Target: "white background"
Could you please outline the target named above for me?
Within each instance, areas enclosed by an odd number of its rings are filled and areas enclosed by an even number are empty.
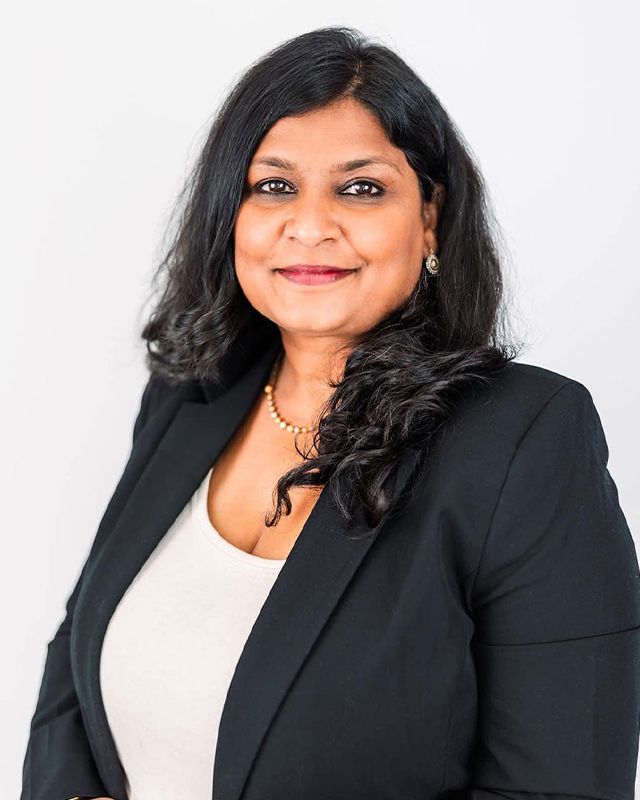
[[[1,339],[3,359],[1,493],[4,543],[0,582],[2,618],[0,796],[18,797],[24,750],[49,639],[62,618],[64,606],[128,455],[133,423],[145,377],[142,342],[137,340],[150,276],[158,258],[169,212],[221,98],[249,63],[286,38],[325,24],[349,24],[395,48],[428,83],[460,127],[479,161],[512,256],[507,268],[516,330],[533,344],[519,359],[555,370],[585,383],[595,399],[610,447],[609,467],[632,532],[640,531],[638,390],[639,382],[638,337],[640,173],[638,6],[631,2],[419,2],[349,2],[297,3],[218,4],[192,1],[97,3],[28,1],[5,8],[1,47]]]

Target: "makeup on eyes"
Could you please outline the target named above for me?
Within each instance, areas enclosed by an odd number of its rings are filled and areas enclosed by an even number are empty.
[[[372,198],[381,197],[386,193],[386,189],[380,182],[369,179],[357,178],[351,181],[340,190],[340,194],[357,198]],[[292,187],[292,182],[281,178],[266,178],[255,183],[250,186],[250,191],[255,194],[265,196],[265,195],[278,196],[293,194],[293,192],[289,191],[266,191],[262,188],[272,183]],[[367,186],[371,188],[371,191],[367,193],[347,192],[355,186]]]

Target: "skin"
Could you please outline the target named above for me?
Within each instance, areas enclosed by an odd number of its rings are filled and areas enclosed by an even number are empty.
[[[352,339],[375,325],[412,292],[431,249],[438,254],[437,225],[443,186],[439,186],[433,202],[422,202],[417,175],[401,150],[390,142],[375,115],[350,97],[303,115],[282,118],[264,135],[247,170],[245,190],[234,228],[236,276],[249,303],[279,327],[285,354],[277,384],[277,405],[282,416],[298,425],[311,425],[332,390],[326,378],[340,378]],[[331,265],[358,269],[336,283],[309,286],[292,283],[274,269],[298,263]],[[334,172],[334,164],[375,156],[385,158],[389,163],[372,163],[344,172]],[[278,158],[291,162],[291,168],[258,163],[263,158]]]

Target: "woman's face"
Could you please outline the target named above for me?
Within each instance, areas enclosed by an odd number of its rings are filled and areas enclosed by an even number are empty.
[[[416,173],[409,165],[402,150],[390,143],[375,116],[350,98],[299,116],[282,118],[266,133],[253,157],[246,176],[246,185],[234,229],[235,265],[239,283],[250,304],[279,327],[283,336],[318,336],[347,341],[370,329],[408,297],[418,280],[431,247],[437,253],[437,204],[422,202]],[[325,265],[354,269],[338,280],[317,284],[296,283],[277,270],[296,264]],[[368,163],[344,165],[361,158]]]

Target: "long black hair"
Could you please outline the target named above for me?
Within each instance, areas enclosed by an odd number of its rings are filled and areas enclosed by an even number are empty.
[[[274,490],[275,510],[264,524],[276,525],[284,509],[292,511],[288,490],[295,486],[322,486],[330,481],[335,501],[348,521],[362,513],[371,527],[391,508],[387,488],[403,451],[419,449],[425,460],[434,437],[451,415],[457,400],[471,384],[486,383],[518,355],[518,346],[508,339],[500,231],[492,213],[482,175],[464,138],[433,92],[395,52],[350,27],[326,26],[285,41],[249,67],[221,104],[176,206],[179,224],[152,281],[161,294],[143,327],[149,369],[169,381],[204,380],[226,387],[259,351],[280,336],[278,327],[250,306],[235,276],[233,230],[251,157],[263,136],[278,119],[312,110],[349,96],[377,115],[391,142],[403,151],[419,180],[422,200],[431,200],[437,183],[445,190],[438,226],[440,274],[431,277],[425,269],[409,298],[351,345],[343,374],[324,409],[312,444],[299,464],[280,477]]]

